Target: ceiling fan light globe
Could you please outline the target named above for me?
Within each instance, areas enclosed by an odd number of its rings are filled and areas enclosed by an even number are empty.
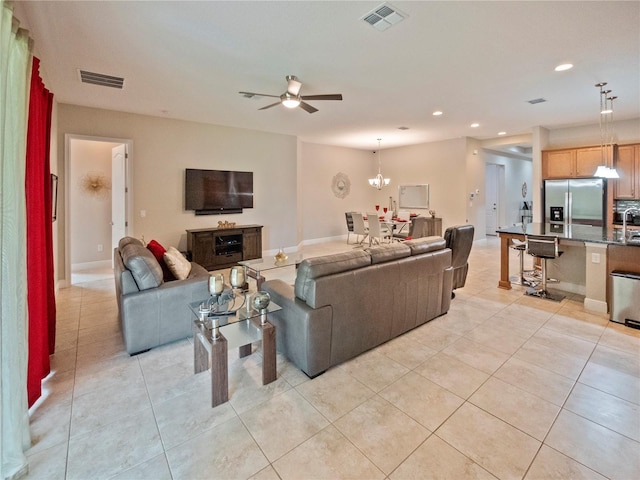
[[[284,100],[282,103],[285,107],[290,108],[295,108],[299,106],[300,102],[300,101],[293,99],[287,99],[289,100]]]
[[[301,99],[297,96],[292,95],[288,92],[281,96],[281,102],[285,107],[290,108],[295,108],[299,106],[301,101]]]

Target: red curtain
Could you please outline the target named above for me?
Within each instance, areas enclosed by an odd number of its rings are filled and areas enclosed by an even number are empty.
[[[41,381],[50,371],[49,355],[54,353],[56,312],[53,259],[52,224],[52,195],[49,152],[53,95],[45,87],[39,73],[39,59],[34,57],[31,77],[26,154],[26,177],[25,181],[27,220],[27,277],[29,326],[28,331],[28,342],[29,348],[27,386],[29,407],[41,396]]]

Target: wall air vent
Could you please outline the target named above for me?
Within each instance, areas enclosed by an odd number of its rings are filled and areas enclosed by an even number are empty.
[[[542,103],[546,102],[546,99],[542,98],[538,98],[530,100],[527,102],[533,105],[534,104]]]
[[[379,31],[383,31],[398,23],[408,16],[400,12],[389,4],[388,3],[384,3],[368,13],[361,19]]]
[[[121,89],[123,88],[124,78],[112,76],[104,74],[96,73],[83,70],[79,70],[79,74],[81,82],[91,84]]]

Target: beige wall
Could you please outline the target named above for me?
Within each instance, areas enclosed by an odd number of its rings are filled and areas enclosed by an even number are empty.
[[[392,184],[387,190],[383,190],[374,198],[382,205],[388,205],[388,197],[392,196],[397,201],[399,184],[429,184],[430,209],[435,210],[438,217],[443,218],[443,228],[453,225],[466,223],[467,217],[467,177],[466,173],[467,166],[466,151],[467,139],[455,139],[451,140],[415,145],[382,150],[382,173],[391,178]],[[427,215],[427,210],[418,210],[415,212]],[[376,166],[372,174],[377,173],[377,161]]]
[[[297,166],[295,137],[176,120],[59,104],[58,109],[58,168],[61,178],[65,175],[65,134],[71,134],[132,140],[131,164],[133,216],[130,220],[130,234],[139,237],[143,235],[148,240],[155,239],[166,246],[175,246],[183,251],[186,247],[186,229],[217,227],[217,222],[226,220],[242,224],[263,224],[263,249],[268,250],[297,244],[297,209],[296,186]],[[228,215],[198,216],[184,210],[184,169],[194,168],[254,171],[254,209],[244,209],[244,214]],[[64,263],[64,241],[60,240],[58,252],[61,267]],[[64,212],[61,212],[60,232],[65,232]],[[144,219],[140,215],[141,210],[147,211]],[[64,279],[65,272],[60,270],[60,276]]]
[[[130,220],[130,234],[186,250],[186,229],[214,227],[218,221],[228,220],[241,224],[263,224],[263,251],[274,251],[278,248],[295,248],[301,243],[345,235],[344,211],[370,211],[375,204],[388,205],[390,195],[397,201],[398,184],[430,183],[430,204],[443,219],[444,226],[467,222],[467,180],[466,174],[450,175],[467,169],[467,138],[382,150],[382,173],[392,179],[391,186],[379,191],[368,186],[367,179],[377,174],[377,157],[370,151],[300,142],[294,137],[220,126],[60,104],[58,108],[58,168],[62,180],[65,174],[65,134],[132,140],[131,165],[133,214]],[[236,169],[254,172],[254,208],[237,215],[196,216],[183,210],[184,168]],[[331,189],[332,179],[339,172],[347,174],[351,182],[350,194],[344,199],[336,198]],[[64,263],[64,234],[60,234],[59,256]],[[480,167],[475,156],[471,161],[474,171]],[[64,212],[61,212],[60,232],[64,232]]]
[[[388,205],[390,195],[397,201],[398,184],[430,184],[430,205],[443,220],[443,227],[470,222],[476,225],[476,238],[484,238],[485,210],[485,156],[474,151],[482,152],[483,143],[466,138],[386,149],[382,149],[382,173],[392,180],[391,186],[380,191],[370,188],[365,180],[377,173],[377,159],[371,151],[306,143],[290,136],[155,117],[60,104],[57,109],[57,170],[61,178],[61,188],[65,188],[64,147],[65,134],[81,135],[132,140],[132,203],[131,233],[185,250],[187,229],[216,226],[218,221],[228,220],[242,224],[264,224],[263,249],[269,252],[281,247],[292,249],[303,243],[342,235],[346,232],[344,212],[350,210],[370,210],[375,204]],[[254,172],[255,208],[245,210],[242,215],[198,216],[183,210],[184,168],[201,168],[246,170]],[[593,137],[593,126],[551,132],[549,144],[556,146],[565,143],[575,145],[597,143],[599,136]],[[351,181],[351,193],[344,199],[335,198],[331,190],[331,181],[338,172],[346,173]],[[638,141],[639,121],[626,121],[616,125],[620,141]],[[64,233],[59,233],[59,261],[64,263]],[[64,232],[64,210],[57,225],[58,232]],[[480,195],[470,203],[469,192],[480,189]],[[141,210],[147,211],[144,218],[139,215]]]
[[[389,191],[396,191],[385,189],[382,194],[369,186],[367,180],[375,174],[372,169],[372,152],[310,143],[301,143],[301,164],[299,180],[301,187],[299,206],[302,213],[302,241],[343,236],[346,231],[346,222],[344,212],[349,211],[363,211],[372,210],[375,203]],[[334,195],[332,189],[333,178],[340,172],[346,174],[350,181],[350,193],[344,198],[339,198]],[[385,169],[382,173],[387,174]]]

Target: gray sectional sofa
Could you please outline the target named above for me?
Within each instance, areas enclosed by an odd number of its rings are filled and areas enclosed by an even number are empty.
[[[164,282],[162,269],[155,257],[137,238],[125,237],[120,240],[118,248],[114,249],[114,270],[117,304],[126,350],[131,355],[160,345],[191,336],[194,319],[188,307],[188,303],[208,298],[208,283],[209,273],[201,266],[191,261],[191,271],[187,279]]]
[[[427,237],[409,241],[303,260],[299,265],[294,287],[280,280],[268,280],[262,286],[283,309],[268,316],[276,328],[278,350],[310,377],[319,375],[332,366],[337,365],[447,312],[451,301],[453,273],[451,248],[446,248],[444,237]]]

